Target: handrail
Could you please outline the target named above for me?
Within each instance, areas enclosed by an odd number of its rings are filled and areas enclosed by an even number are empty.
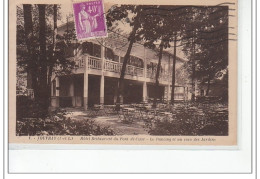
[[[101,62],[102,62],[101,58],[93,56],[87,55],[86,55],[79,57],[75,57],[73,58],[75,62],[75,68],[81,68],[86,66],[85,61],[86,59],[88,69],[94,69],[101,70],[102,66]],[[128,75],[142,77],[144,77],[144,73],[146,73],[146,78],[149,78],[154,80],[156,75],[156,70],[148,69],[147,68],[145,72],[144,70],[146,69],[132,65],[129,65],[127,64],[125,73]],[[122,68],[122,63],[110,60],[104,59],[104,70],[107,71],[118,73],[120,73]],[[166,75],[170,73],[160,73],[159,80],[166,81],[168,81],[169,75]]]
[[[97,69],[101,70],[101,58],[90,56],[89,55],[87,61],[88,59],[88,69]]]
[[[110,71],[120,73],[122,68],[122,66],[123,64],[118,62],[107,60],[105,60],[105,71]],[[131,65],[127,65],[126,68],[126,74],[134,76],[141,76],[142,78],[143,74],[143,70],[145,69]]]

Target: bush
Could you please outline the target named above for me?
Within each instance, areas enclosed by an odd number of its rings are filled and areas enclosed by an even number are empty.
[[[220,136],[224,136],[228,135],[228,113],[225,113],[219,114],[215,112],[212,113],[210,112],[206,114],[206,117],[210,122],[198,131],[198,135],[209,135]]]
[[[35,135],[114,135],[114,131],[112,130],[108,127],[102,127],[94,123],[94,121],[90,119],[86,119],[81,121],[75,120],[70,119],[72,118],[66,117],[66,114],[69,114],[64,110],[58,110],[51,112],[45,119],[41,118],[24,118],[21,120],[17,120],[17,135],[23,136],[26,135],[34,136]]]
[[[183,119],[177,120],[171,120],[167,119],[161,120],[158,119],[154,121],[146,121],[145,125],[148,130],[149,135],[163,135],[184,136],[199,136],[204,135],[221,136],[228,135],[228,122],[226,121],[216,121],[215,123],[211,124],[202,125],[201,123],[187,120],[181,120]]]
[[[44,112],[36,101],[29,98],[27,97],[29,96],[17,96],[16,99],[16,116],[17,120],[22,120],[22,118],[34,118],[45,117],[47,115],[45,110]]]
[[[228,135],[228,110],[224,107],[227,105],[217,103],[208,105],[196,103],[192,104],[185,104],[185,105],[173,108],[172,112],[176,114],[171,117],[154,116],[151,118],[144,119],[145,127],[149,134],[154,135],[171,135],[176,136],[180,135],[187,136],[187,135],[192,136],[198,136],[207,135],[220,136]]]
[[[198,130],[198,127],[193,123],[191,123],[186,120],[171,120],[166,118],[162,120],[161,119],[157,119],[153,121],[146,122],[145,126],[148,128],[148,133],[151,135],[171,135],[176,136],[181,135],[196,135]]]
[[[220,136],[224,136],[228,135],[228,122],[226,121],[220,121],[216,124],[212,124],[204,126],[201,130],[200,129],[198,135],[207,135]]]

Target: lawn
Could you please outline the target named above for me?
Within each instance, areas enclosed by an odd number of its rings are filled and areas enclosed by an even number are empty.
[[[67,108],[65,109],[52,111],[47,117],[43,118],[32,116],[23,116],[17,119],[17,135],[98,135],[148,135],[195,136],[211,135],[220,136],[228,135],[228,108],[226,103],[209,103],[205,104],[201,103],[178,103],[173,105],[159,105],[156,109],[143,107],[139,104],[133,105],[124,105],[120,111],[116,112],[111,106],[98,109],[90,109],[85,111],[81,108]]]

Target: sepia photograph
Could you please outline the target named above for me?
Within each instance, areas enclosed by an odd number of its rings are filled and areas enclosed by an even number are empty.
[[[256,136],[256,86],[255,82],[256,60],[254,41],[256,42],[255,18],[253,14],[257,10],[253,1],[241,0],[159,0],[54,0],[5,0],[6,18],[4,22],[4,36],[3,43],[5,52],[3,60],[4,84],[3,108],[4,160],[6,175],[21,174],[27,177],[32,174],[46,174],[55,175],[80,174],[83,178],[85,174],[118,174],[175,174],[182,177],[194,175],[198,177],[219,174],[230,176],[234,174],[253,175],[255,168]]]
[[[231,81],[236,81],[235,66],[230,66],[232,53],[232,64],[236,64],[236,49],[233,45],[231,54],[230,43],[236,44],[237,38],[236,27],[230,24],[230,18],[234,18],[236,7],[235,3],[224,3],[212,5],[160,5],[116,4],[108,3],[99,0],[65,4],[45,4],[23,3],[15,5],[16,11],[14,35],[15,39],[15,59],[13,63],[16,75],[16,95],[12,106],[14,113],[15,122],[11,123],[15,137],[30,136],[146,136],[193,136],[218,136],[227,137],[231,135],[236,136],[236,105],[233,104],[236,93],[236,86]],[[237,143],[234,137],[232,144]],[[233,92],[232,104],[230,100]],[[232,114],[232,126],[230,115]],[[230,79],[230,68],[232,72]],[[230,111],[232,105],[232,113]]]

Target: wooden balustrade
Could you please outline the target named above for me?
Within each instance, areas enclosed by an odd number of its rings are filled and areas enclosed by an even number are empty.
[[[101,70],[101,59],[97,57],[88,56],[88,60],[87,58],[88,62],[88,69],[96,69]]]
[[[104,70],[106,71],[115,72],[116,73],[120,73],[122,65],[121,65],[117,62],[112,61],[108,60],[105,61]]]
[[[75,68],[83,68],[85,65],[85,58],[83,55],[82,57],[76,58],[74,58],[75,66]]]
[[[85,61],[86,59],[88,69],[94,69],[101,70],[102,66],[101,62],[101,58],[100,58],[87,55],[83,56],[74,58],[75,64],[75,68],[83,68],[85,65]],[[116,73],[120,73],[122,68],[122,63],[117,62],[109,60],[104,60],[104,70],[107,71]],[[144,76],[144,68],[137,67],[132,65],[127,65],[125,74],[126,73],[128,75],[142,77]],[[156,70],[147,69],[146,72],[146,77],[154,80],[156,76]],[[165,73],[161,73],[159,79],[160,80],[164,81],[168,81],[169,76]]]
[[[122,63],[112,61],[108,60],[106,60],[105,63],[105,69],[103,70],[113,72],[120,73],[122,68]],[[133,76],[137,76],[142,77],[143,75],[143,68],[137,67],[131,65],[127,65],[125,74]]]

